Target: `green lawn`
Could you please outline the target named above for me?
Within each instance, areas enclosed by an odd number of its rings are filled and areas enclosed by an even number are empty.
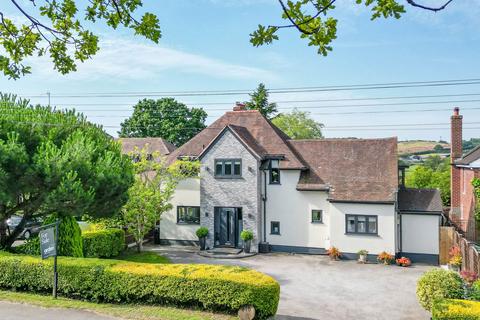
[[[100,304],[64,298],[54,299],[50,296],[27,293],[4,291],[0,290],[0,301],[6,301],[18,303],[24,303],[49,308],[66,308],[86,310],[123,319],[140,320],[201,320],[205,319],[232,320],[236,317],[227,315],[201,311],[174,308],[172,307],[154,306],[123,304],[119,305],[115,304]]]
[[[142,263],[163,264],[170,263],[170,260],[166,257],[160,255],[153,252],[147,252],[149,251],[139,253],[133,250],[128,250],[123,253],[123,254],[113,259],[129,261],[133,262]]]

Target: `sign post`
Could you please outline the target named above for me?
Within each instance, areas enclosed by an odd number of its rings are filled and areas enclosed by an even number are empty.
[[[57,268],[57,257],[58,235],[58,230],[60,221],[58,219],[56,222],[48,225],[42,226],[39,234],[41,254],[42,259],[46,259],[53,256],[54,258],[54,267],[53,292],[52,294],[54,298],[57,298],[58,277]]]

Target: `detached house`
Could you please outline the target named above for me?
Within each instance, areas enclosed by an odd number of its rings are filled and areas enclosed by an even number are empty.
[[[242,247],[240,236],[241,230],[251,230],[254,235],[253,249],[310,253],[323,253],[331,246],[338,247],[347,257],[355,255],[358,250],[365,249],[375,256],[381,252],[400,253],[402,242],[408,240],[415,258],[431,262],[438,260],[439,194],[422,198],[418,209],[413,213],[430,217],[404,227],[422,231],[422,223],[434,232],[431,236],[423,235],[417,240],[418,232],[410,230],[408,239],[402,238],[401,212],[398,203],[399,180],[396,138],[374,139],[338,139],[292,140],[257,111],[247,110],[241,105],[237,105],[233,111],[228,112],[185,144],[168,155],[168,162],[172,163],[178,159],[192,159],[201,161],[201,169],[199,179],[186,179],[179,184],[173,199],[173,210],[162,215],[160,225],[161,243],[191,244],[197,241],[195,231],[202,225],[209,229],[207,247]],[[431,202],[435,203],[435,210],[429,210]],[[417,198],[416,194],[409,194],[408,199]]]

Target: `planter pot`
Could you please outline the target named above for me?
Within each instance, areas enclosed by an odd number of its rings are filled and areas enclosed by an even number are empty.
[[[201,249],[202,251],[206,249],[206,237],[201,237],[203,238],[199,238],[200,247],[200,251]]]
[[[246,253],[250,253],[251,247],[251,240],[247,240],[245,241],[244,242],[244,252]]]
[[[358,262],[361,263],[366,264],[367,262],[367,255],[359,255],[359,257]]]
[[[449,264],[448,267],[449,269],[453,271],[458,272],[460,271],[460,266],[454,265]]]

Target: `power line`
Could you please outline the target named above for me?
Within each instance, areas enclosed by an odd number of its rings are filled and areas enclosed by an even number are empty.
[[[270,94],[287,93],[318,92],[346,91],[367,90],[389,89],[408,88],[433,87],[471,85],[480,84],[480,79],[477,78],[473,79],[444,80],[434,81],[398,82],[385,83],[363,84],[329,86],[299,87],[268,89]],[[171,96],[175,97],[184,96],[217,96],[240,95],[246,95],[251,94],[253,90],[237,90],[221,90],[199,91],[182,91],[160,92],[110,92],[104,93],[98,92],[94,93],[72,94],[62,94],[52,95],[53,97],[66,98],[101,98],[124,97],[144,97],[153,96],[164,97]],[[45,95],[20,95],[26,98],[34,98],[45,97]]]

